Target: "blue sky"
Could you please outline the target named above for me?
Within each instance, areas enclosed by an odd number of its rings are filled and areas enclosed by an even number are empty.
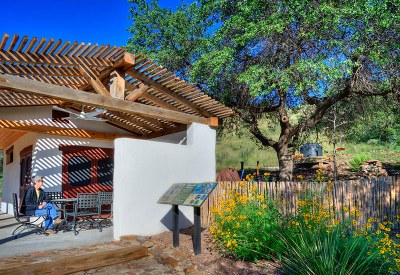
[[[119,46],[125,45],[129,37],[128,29],[132,21],[128,19],[130,4],[125,0],[26,0],[1,0],[0,32],[0,36],[7,32],[10,36],[16,34],[21,37],[25,35],[29,37],[50,38],[90,43],[97,43],[101,45],[109,44]],[[160,0],[159,2],[162,7],[174,9],[182,0]],[[184,1],[187,3],[193,1]]]

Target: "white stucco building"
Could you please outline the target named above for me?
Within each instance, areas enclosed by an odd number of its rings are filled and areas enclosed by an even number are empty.
[[[98,46],[94,47],[72,48],[61,43],[56,46],[45,40],[43,51],[20,51],[18,38],[12,37],[11,46],[0,46],[0,130],[0,149],[4,150],[2,211],[13,214],[11,193],[22,196],[34,175],[45,176],[44,190],[63,192],[64,197],[72,197],[81,192],[114,191],[114,238],[118,239],[125,235],[150,235],[169,230],[172,222],[169,218],[171,206],[156,203],[169,186],[175,183],[215,181],[215,158],[216,128],[219,119],[232,115],[232,111],[168,71],[142,56],[126,52],[121,48]],[[193,210],[189,207],[181,207],[181,227],[190,226],[193,221]],[[100,110],[100,114],[93,118],[90,114]],[[80,119],[73,119],[83,110]],[[6,42],[9,36],[3,36]]]

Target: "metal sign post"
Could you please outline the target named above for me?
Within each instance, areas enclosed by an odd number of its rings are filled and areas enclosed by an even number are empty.
[[[200,211],[200,207],[194,207],[194,251],[195,255],[197,255],[201,253],[201,226]]]
[[[217,185],[217,182],[210,182],[206,183],[193,183],[173,184],[164,194],[158,201],[158,203],[165,204],[172,204],[172,220],[173,242],[174,247],[179,247],[179,212],[178,205],[193,206],[194,208],[194,252],[196,255],[201,253],[201,225],[200,208],[209,195],[214,189]]]
[[[172,205],[172,209],[173,229],[173,245],[174,247],[178,247],[179,245],[179,212],[178,205]]]

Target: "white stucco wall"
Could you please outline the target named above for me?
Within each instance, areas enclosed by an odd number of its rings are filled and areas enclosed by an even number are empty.
[[[155,141],[148,141],[122,138],[115,140],[114,179],[114,238],[118,239],[125,235],[153,235],[171,229],[172,220],[170,215],[171,205],[156,204],[158,200],[173,183],[178,183],[215,181],[215,150],[216,134],[215,130],[206,125],[194,124],[189,127],[187,134],[186,145],[162,142],[162,138]],[[190,226],[193,222],[193,208],[180,206],[181,213],[180,218],[182,228]],[[182,137],[182,133],[176,136],[178,141]],[[170,137],[165,138],[170,142],[174,138]]]

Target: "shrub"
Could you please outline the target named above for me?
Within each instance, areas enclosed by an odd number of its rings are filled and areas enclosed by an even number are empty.
[[[262,258],[270,258],[273,256],[277,256],[276,251],[282,251],[279,248],[282,244],[281,240],[276,238],[276,233],[280,228],[280,216],[276,203],[266,200],[263,195],[257,194],[257,185],[247,186],[246,182],[240,182],[243,188],[241,194],[238,190],[231,192],[226,200],[222,201],[219,208],[211,209],[214,215],[210,231],[216,243],[222,254],[243,260],[257,261]]]
[[[370,155],[363,153],[355,156],[349,163],[352,170],[356,171],[360,170],[360,165],[361,163],[371,159],[372,157]]]

